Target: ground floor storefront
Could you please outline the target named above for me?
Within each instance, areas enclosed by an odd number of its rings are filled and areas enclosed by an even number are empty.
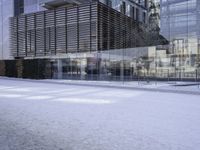
[[[200,80],[200,68],[198,62],[198,55],[192,55],[188,56],[182,55],[177,55],[167,54],[167,50],[159,49],[156,47],[140,47],[142,48],[118,49],[114,50],[93,52],[83,53],[71,53],[62,55],[58,55],[50,57],[21,58],[14,60],[10,60],[0,61],[1,70],[0,73],[1,76],[17,77],[21,78],[44,79],[62,79],[85,80],[91,80],[114,81],[155,81],[159,80],[166,81],[196,81]]]

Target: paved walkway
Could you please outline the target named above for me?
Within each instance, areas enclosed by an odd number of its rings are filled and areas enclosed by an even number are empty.
[[[200,150],[200,104],[199,95],[153,92],[139,90],[93,86],[76,85],[48,83],[23,80],[14,80],[0,79],[0,149],[3,150]]]
[[[200,83],[196,82],[156,82],[152,81],[148,83],[146,82],[136,82],[138,81],[130,82],[120,82],[110,81],[112,82],[106,81],[92,81],[74,80],[42,80],[42,82],[56,83],[63,84],[74,85],[93,86],[93,87],[97,86],[110,88],[131,89],[137,90],[152,91],[163,92],[174,93],[187,94],[191,94],[200,95]]]

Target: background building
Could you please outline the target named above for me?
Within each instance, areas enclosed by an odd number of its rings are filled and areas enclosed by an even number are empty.
[[[155,33],[160,33],[160,1],[156,0],[149,0],[149,25],[150,31],[151,31]]]
[[[171,42],[171,46],[170,53],[171,53],[177,56],[176,65],[179,66],[198,66],[199,64],[199,56],[200,50],[199,52],[200,36],[200,30],[199,26],[200,22],[200,17],[199,12],[200,8],[200,4],[199,0],[172,0],[174,1],[168,0],[161,0],[161,34]]]
[[[10,36],[9,31],[9,17],[15,16],[14,15],[14,5],[13,1],[9,0],[0,0],[0,60],[5,59],[11,59],[12,57],[11,53],[9,49],[9,34]]]
[[[10,43],[9,36],[10,38],[9,22],[9,18],[15,16],[17,16],[24,13],[24,0],[0,0],[0,60],[13,59],[12,52],[10,50]]]

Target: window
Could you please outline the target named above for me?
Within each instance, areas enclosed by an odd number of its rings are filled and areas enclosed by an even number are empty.
[[[139,21],[139,10],[140,9],[136,8],[136,21]]]
[[[147,8],[147,0],[145,0],[144,3],[145,8]]]
[[[121,7],[121,13],[126,14],[126,4],[123,0],[122,2]]]
[[[146,23],[146,14],[147,13],[143,12],[143,22]]]
[[[107,5],[110,7],[112,7],[112,1],[111,0],[107,0]]]
[[[135,18],[135,7],[131,7],[131,16],[134,20]]]
[[[14,3],[14,15],[17,16],[24,13],[24,0],[15,0]]]

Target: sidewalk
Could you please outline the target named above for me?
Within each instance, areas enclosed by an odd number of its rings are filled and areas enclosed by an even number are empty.
[[[93,86],[93,87],[97,86],[111,88],[122,88],[138,90],[152,91],[161,92],[167,92],[174,93],[189,94],[200,95],[200,84],[193,82],[153,82],[153,81],[148,83],[143,81],[139,82],[135,81],[128,82],[104,81],[94,81],[76,80],[62,80],[48,79],[46,80],[41,80],[45,82],[46,82],[72,85],[85,86]]]
[[[0,77],[0,79],[9,80],[13,80],[18,81],[16,80],[22,81],[35,82],[44,83],[59,84],[66,85],[64,84],[70,85],[85,86],[96,87],[96,86],[100,87],[124,89],[135,90],[140,90],[154,92],[161,92],[187,94],[200,95],[200,83],[192,82],[174,82],[176,81],[170,82],[156,82],[152,81],[148,83],[149,82],[141,81],[140,82],[134,81],[127,82],[117,81],[95,81],[75,80],[66,80],[48,79],[38,80],[26,79],[16,78]]]

